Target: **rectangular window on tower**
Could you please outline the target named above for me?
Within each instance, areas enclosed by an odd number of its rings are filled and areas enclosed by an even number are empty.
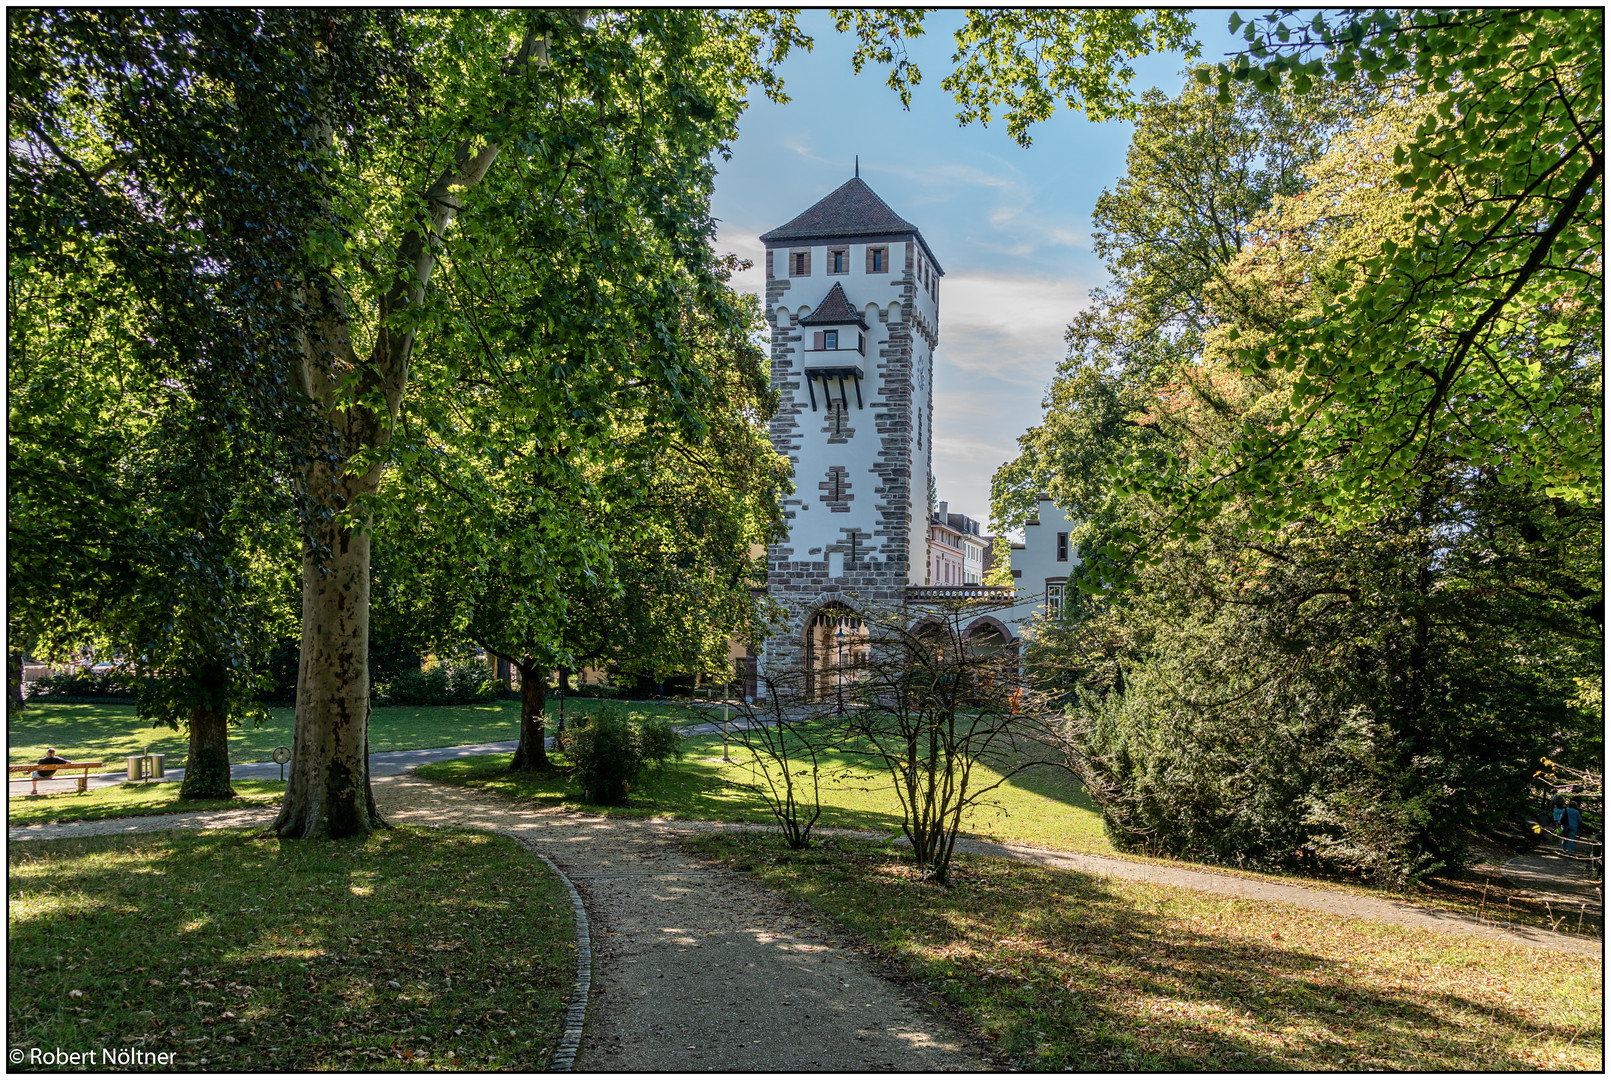
[[[824,332],[824,350],[838,350],[838,332],[833,330]]]
[[[808,249],[790,253],[791,276],[810,276],[810,253]]]
[[[887,266],[887,256],[886,249],[881,247],[867,247],[867,273],[884,273]]]
[[[830,274],[841,275],[849,272],[849,247],[840,247],[828,249],[827,255]]]
[[[1060,562],[1067,562],[1069,557],[1069,550],[1068,533],[1064,532],[1057,533],[1057,540],[1056,559]]]

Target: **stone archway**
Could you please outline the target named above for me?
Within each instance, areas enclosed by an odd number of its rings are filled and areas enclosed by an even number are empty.
[[[852,678],[851,669],[866,658],[869,634],[864,621],[858,613],[842,602],[834,601],[815,609],[806,620],[803,630],[803,653],[808,701],[819,702],[827,700]]]
[[[964,635],[964,639],[970,651],[984,656],[1016,656],[1018,652],[1018,643],[1007,626],[999,620],[990,616],[981,616],[970,625]]]

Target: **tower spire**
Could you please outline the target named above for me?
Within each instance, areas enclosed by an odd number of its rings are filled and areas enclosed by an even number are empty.
[[[855,177],[859,179],[859,155],[855,155]]]

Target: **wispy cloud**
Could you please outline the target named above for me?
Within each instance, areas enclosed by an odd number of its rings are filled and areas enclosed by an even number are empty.
[[[1064,351],[1063,335],[1069,322],[1088,302],[1089,283],[1068,279],[1020,278],[984,275],[961,275],[946,279],[942,286],[940,357],[943,363],[964,373],[983,374],[1027,388],[1043,388]]]

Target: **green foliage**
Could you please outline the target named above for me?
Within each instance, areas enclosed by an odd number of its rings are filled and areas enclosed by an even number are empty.
[[[633,783],[649,768],[682,757],[681,736],[662,717],[631,717],[618,706],[604,705],[583,722],[568,728],[563,741],[564,752],[572,764],[572,777],[580,785],[585,799],[602,805],[618,805],[627,801]]]
[[[1128,88],[1134,74],[1130,60],[1159,51],[1181,50],[1189,60],[1201,51],[1191,36],[1193,25],[1187,12],[1170,10],[1036,9],[966,9],[964,25],[955,32],[954,69],[941,84],[959,103],[958,122],[988,124],[1000,111],[1011,137],[1022,147],[1031,145],[1030,125],[1048,119],[1060,103],[1095,120],[1132,117],[1135,106]],[[832,12],[838,31],[854,31],[858,40],[852,66],[859,73],[867,62],[891,66],[887,84],[900,95],[903,106],[910,106],[911,88],[921,82],[921,71],[906,57],[904,39],[922,35],[926,11],[898,9],[843,9]]]
[[[35,698],[45,701],[60,701],[65,699],[90,701],[113,698],[132,701],[138,696],[141,681],[128,671],[114,669],[99,673],[86,668],[48,675],[28,684],[28,697],[31,703]]]
[[[496,699],[499,684],[485,665],[473,660],[449,660],[441,661],[426,669],[400,670],[386,682],[374,684],[376,704],[396,706],[452,706],[490,703]]]
[[[1177,367],[1196,358],[1208,333],[1225,317],[1208,303],[1207,289],[1230,282],[1230,264],[1253,236],[1255,219],[1279,196],[1297,195],[1308,185],[1304,170],[1324,151],[1342,118],[1359,107],[1345,95],[1297,102],[1237,88],[1230,102],[1219,102],[1211,92],[1190,85],[1174,100],[1152,90],[1139,101],[1125,175],[1099,196],[1093,216],[1093,247],[1108,262],[1113,284],[1093,293],[1094,304],[1075,318],[1067,332],[1069,351],[1043,401],[1044,420],[1019,438],[1020,456],[999,470],[992,487],[993,528],[1015,529],[1036,512],[1038,493],[1047,492],[1080,524],[1077,538],[1086,541],[1085,566],[1113,539],[1113,470],[1130,456],[1154,448],[1162,437],[1154,410],[1157,398],[1178,380]]]
[[[1461,860],[1461,830],[1505,815],[1525,802],[1525,765],[1546,745],[1599,744],[1583,710],[1570,705],[1577,679],[1596,677],[1601,611],[1598,512],[1508,476],[1502,463],[1470,458],[1452,436],[1426,446],[1391,498],[1356,504],[1347,514],[1311,496],[1341,482],[1351,467],[1336,454],[1307,460],[1299,472],[1226,487],[1212,514],[1183,513],[1177,496],[1189,477],[1229,468],[1227,453],[1251,434],[1272,444],[1300,427],[1292,403],[1306,376],[1297,367],[1244,361],[1288,349],[1297,322],[1328,317],[1382,247],[1413,235],[1415,195],[1394,183],[1393,151],[1437,104],[1398,101],[1355,86],[1285,102],[1235,85],[1216,102],[1196,88],[1144,118],[1120,197],[1103,196],[1096,219],[1116,282],[1070,330],[1071,355],[1019,460],[997,477],[997,519],[1010,521],[1041,484],[1082,518],[1083,594],[1071,610],[1079,617],[1039,628],[1029,656],[1041,679],[1069,700],[1068,750],[1119,844],[1229,862],[1280,865],[1305,846],[1387,882],[1406,882]],[[1271,161],[1289,161],[1285,177],[1212,165],[1225,119],[1243,112],[1269,117]],[[1585,401],[1598,379],[1582,352],[1512,339]],[[1200,175],[1191,200],[1170,196],[1169,176]],[[1578,310],[1558,316],[1587,335],[1594,320]]]
[[[1598,505],[1602,489],[1603,18],[1601,9],[1375,10],[1304,22],[1284,11],[1247,24],[1248,53],[1216,72],[1222,97],[1238,79],[1269,90],[1287,81],[1299,93],[1358,78],[1424,107],[1377,150],[1392,165],[1372,184],[1394,212],[1374,220],[1374,245],[1311,270],[1324,297],[1292,315],[1278,334],[1235,351],[1242,370],[1297,372],[1281,424],[1249,428],[1219,452],[1188,464],[1137,460],[1133,478],[1177,509],[1173,530],[1186,531],[1238,495],[1259,495],[1262,526],[1272,529],[1306,514],[1325,514],[1347,528],[1406,498],[1426,463],[1454,456],[1513,485],[1581,506]]]
[[[294,373],[297,311],[286,283],[308,267],[302,234],[327,193],[301,142],[317,54],[341,38],[348,66],[330,74],[347,92],[329,95],[334,108],[382,111],[394,85],[383,60],[390,16],[359,13],[35,10],[8,15],[12,84],[9,241],[13,262],[8,297],[11,460],[9,574],[20,587],[7,612],[12,639],[48,656],[86,644],[121,648],[150,680],[141,706],[152,719],[179,726],[197,708],[238,720],[261,715],[253,704],[267,638],[285,617],[275,582],[295,541],[289,522],[295,497],[277,481],[298,462],[324,452]]]

